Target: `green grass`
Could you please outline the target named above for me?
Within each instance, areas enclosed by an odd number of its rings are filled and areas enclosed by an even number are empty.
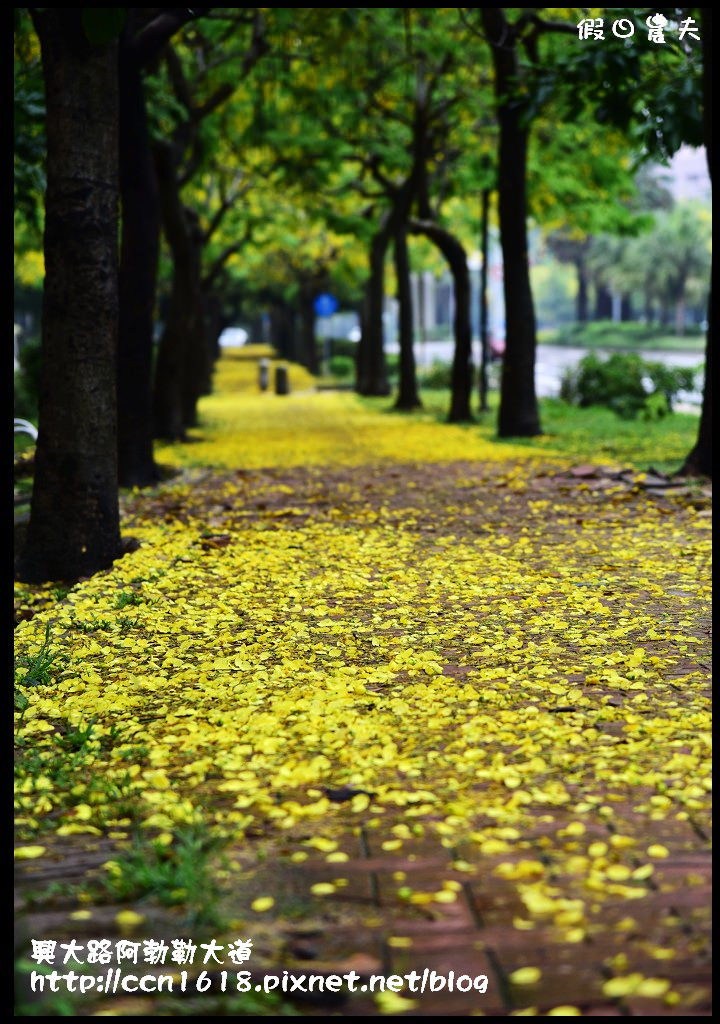
[[[30,686],[48,685],[53,681],[50,672],[51,667],[58,657],[57,652],[52,652],[50,645],[50,625],[47,623],[43,643],[36,654],[18,657],[15,661],[14,670],[15,685]]]
[[[645,471],[651,466],[660,471],[671,473],[679,468],[696,441],[699,415],[690,413],[673,413],[653,421],[622,419],[610,410],[602,407],[578,408],[557,399],[540,399],[540,417],[543,434],[535,438],[522,439],[523,443],[542,452],[569,458],[576,462],[586,462],[602,464],[621,464],[626,467]],[[393,411],[393,398],[359,398],[367,407],[396,416],[407,416],[446,422],[450,399],[449,390],[421,390],[423,409],[410,413]],[[497,440],[497,414],[499,395],[496,390],[488,394],[490,409],[486,414],[477,412],[478,398],[473,394],[472,403],[475,422],[464,427],[468,430],[478,431],[489,440]]]
[[[210,834],[204,826],[189,826],[176,832],[170,845],[166,846],[143,835],[136,836],[130,849],[113,859],[113,865],[102,885],[112,899],[125,902],[147,899],[165,906],[183,906],[188,925],[220,926],[222,922],[218,909],[219,887],[215,881],[211,859],[218,851],[221,841]]]
[[[135,592],[121,592],[117,597],[113,609],[120,610],[128,606],[136,606],[143,603],[143,599],[141,595]]]

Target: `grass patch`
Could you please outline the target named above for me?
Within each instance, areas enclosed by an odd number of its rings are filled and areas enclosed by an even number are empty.
[[[539,400],[541,425],[544,433],[536,438],[522,438],[523,445],[538,452],[584,462],[621,463],[625,466],[643,470],[652,466],[663,472],[677,471],[695,442],[698,428],[698,415],[690,413],[673,413],[652,421],[624,420],[607,408],[597,407],[581,408],[567,404],[559,399],[547,398]],[[398,412],[392,408],[393,398],[358,398],[366,408],[410,419],[446,423],[450,401],[450,391],[421,390],[423,409],[412,412]],[[473,399],[474,423],[458,426],[472,434],[477,434],[491,442],[501,443],[497,437],[498,392],[494,391],[488,395],[490,410],[484,413],[477,412],[477,398]]]
[[[117,597],[114,606],[115,610],[120,610],[128,606],[136,606],[143,603],[143,598],[139,593],[123,591]]]
[[[160,839],[150,840],[144,836],[136,835],[129,850],[109,862],[107,866],[108,874],[102,885],[112,899],[121,902],[148,900],[167,906],[185,907],[187,925],[220,927],[222,923],[218,905],[221,890],[214,878],[212,859],[221,846],[222,840],[208,832],[206,826],[198,825],[178,830],[167,844]]]
[[[50,650],[50,625],[46,624],[45,638],[38,652],[34,655],[21,656],[15,660],[15,682],[20,685],[27,686],[47,685],[51,683],[50,669],[58,654]],[[18,670],[25,669],[23,676],[18,676]]]

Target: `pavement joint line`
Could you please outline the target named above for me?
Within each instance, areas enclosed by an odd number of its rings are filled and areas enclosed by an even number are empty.
[[[483,950],[492,969],[496,979],[499,994],[505,1009],[509,1011],[512,1007],[512,1000],[507,975],[494,949],[484,946]],[[474,922],[478,930],[482,932],[485,927],[482,915],[475,899],[470,883],[466,881],[462,883],[464,895]]]
[[[375,870],[368,871],[370,883],[371,899],[375,906],[380,907],[381,903],[380,896],[380,886],[378,876]],[[365,859],[370,859],[370,852],[366,829],[362,827],[359,833],[359,838],[362,854]]]

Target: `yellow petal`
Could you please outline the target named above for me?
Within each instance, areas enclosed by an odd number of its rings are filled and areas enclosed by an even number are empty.
[[[256,898],[251,904],[252,910],[259,913],[270,909],[274,904],[274,898],[268,896]]]
[[[528,985],[535,984],[541,977],[541,972],[539,968],[531,966],[527,966],[516,970],[509,975],[510,982],[515,985]]]
[[[46,853],[46,849],[44,846],[34,845],[15,847],[14,854],[15,859],[31,859],[39,857]]]

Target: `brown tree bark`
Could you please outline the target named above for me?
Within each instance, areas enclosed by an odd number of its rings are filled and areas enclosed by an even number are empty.
[[[20,578],[30,581],[57,580],[72,581],[108,567],[121,552],[118,506],[116,376],[118,306],[118,80],[117,41],[91,46],[83,32],[80,9],[44,8],[32,12],[41,47],[46,96],[47,174],[44,246],[45,276],[42,336],[43,360],[34,484],[26,543],[17,563]]]
[[[465,250],[457,238],[444,228],[432,221],[411,220],[409,225],[411,232],[424,234],[439,248],[446,260],[453,278],[455,308],[453,329],[455,341],[454,355],[451,376],[451,399],[448,422],[471,422],[473,418],[470,404],[472,388],[472,340],[470,310],[471,292],[470,279]]]
[[[595,290],[595,309],[594,320],[608,320],[612,318],[612,296],[610,292],[604,285],[597,283]]]
[[[410,410],[422,407],[417,385],[416,369],[413,344],[413,315],[410,278],[410,266],[405,225],[397,227],[394,238],[394,261],[398,288],[400,363],[399,390],[394,407],[399,410]]]
[[[712,290],[709,290],[705,358],[705,376],[701,414],[697,438],[696,442],[680,470],[681,474],[698,474],[712,477],[712,350],[711,333],[712,311]],[[709,174],[711,179],[713,170],[712,159],[713,152],[712,127],[712,73],[711,66],[712,44],[712,9],[704,7],[701,11],[701,32],[703,56],[703,131],[707,157]]]
[[[576,312],[576,316],[578,324],[586,324],[589,318],[588,313],[588,277],[584,257],[579,257],[575,262],[578,285]]]
[[[201,329],[201,253],[202,239],[196,214],[182,205],[172,152],[168,143],[158,143],[155,149],[163,227],[173,258],[173,276],[166,322],[160,342],[155,371],[153,414],[155,436],[170,441],[184,440],[188,416],[186,381],[186,368],[194,356]]]
[[[384,294],[384,269],[386,253],[392,237],[393,231],[390,212],[385,212],[380,227],[371,240],[369,252],[369,274],[365,292],[365,300],[362,321],[362,334],[358,346],[356,370],[356,390],[360,395],[386,396],[390,393],[384,349],[383,314]]]
[[[500,138],[498,164],[498,200],[503,268],[506,326],[506,344],[502,370],[498,433],[500,437],[538,435],[541,430],[535,383],[536,324],[529,272],[526,219],[527,215],[527,173],[528,113],[526,103],[517,91],[520,74],[516,34],[501,8],[480,8],[484,29],[491,46],[495,75],[495,91]]]
[[[160,231],[159,201],[149,138],[141,69],[133,45],[135,11],[131,8],[127,27],[120,42],[120,178],[122,221],[119,288],[118,391],[118,463],[119,483],[123,486],[148,486],[159,478],[153,455],[152,402],[152,367],[153,329]]]
[[[488,229],[490,189],[485,187],[482,191],[481,210],[481,251],[482,263],[480,275],[480,299],[479,322],[480,347],[479,392],[479,411],[484,412],[489,411],[488,400],[488,373],[487,368],[489,361],[488,304],[487,287],[489,249],[488,244]]]
[[[326,273],[312,274],[308,276],[301,276],[298,294],[298,307],[300,327],[300,347],[301,351],[300,360],[312,375],[318,375],[320,368],[318,357],[318,343],[316,335],[316,317],[314,305],[314,301],[320,288],[324,285],[326,278]]]
[[[202,16],[208,9],[148,9],[128,8],[126,25],[120,40],[119,58],[120,106],[120,182],[122,217],[119,291],[118,386],[118,461],[119,483],[124,486],[147,486],[158,480],[158,471],[153,459],[152,384],[152,361],[157,272],[160,236],[160,216],[158,192],[149,134],[142,72],[172,36],[189,20]]]

